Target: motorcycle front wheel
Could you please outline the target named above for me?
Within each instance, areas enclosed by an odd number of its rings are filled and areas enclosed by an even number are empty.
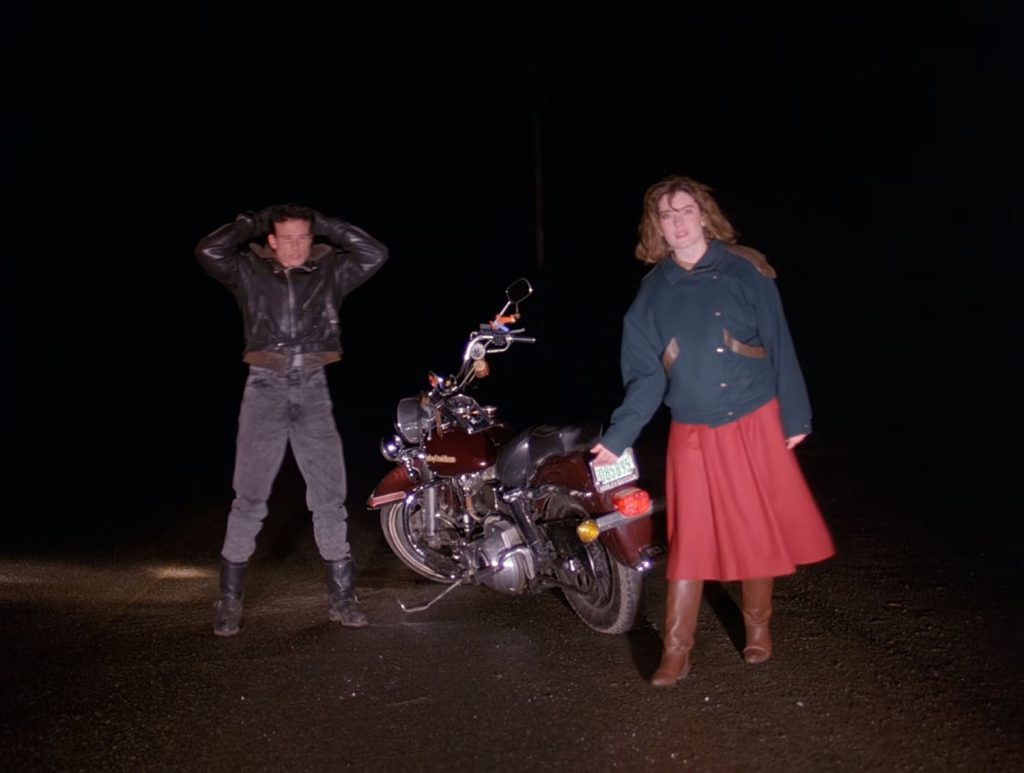
[[[575,589],[564,588],[563,592],[569,605],[581,620],[596,631],[609,634],[620,634],[633,629],[640,615],[642,606],[643,578],[641,573],[614,560],[602,542],[598,540],[588,544],[580,542],[576,555],[578,568],[574,575]],[[585,510],[574,502],[567,501],[557,504],[552,513],[555,518],[569,518],[581,520],[589,516]]]
[[[380,515],[382,531],[391,550],[405,565],[420,575],[436,582],[450,584],[459,577],[458,567],[442,553],[427,546],[425,532],[425,515],[418,501],[409,506],[402,500],[383,507]],[[443,532],[434,538],[443,544],[444,536]],[[450,569],[445,565],[451,563]]]

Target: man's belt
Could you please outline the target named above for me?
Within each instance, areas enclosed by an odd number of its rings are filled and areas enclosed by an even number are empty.
[[[310,370],[341,360],[339,352],[318,352],[296,353],[290,354],[281,352],[261,351],[254,351],[245,353],[243,360],[250,365],[268,369],[277,373],[283,373],[289,370]]]

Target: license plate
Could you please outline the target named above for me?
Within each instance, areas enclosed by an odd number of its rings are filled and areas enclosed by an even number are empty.
[[[632,448],[626,448],[614,463],[603,465],[597,465],[591,460],[590,465],[596,489],[600,492],[604,492],[628,482],[636,480],[639,476]]]

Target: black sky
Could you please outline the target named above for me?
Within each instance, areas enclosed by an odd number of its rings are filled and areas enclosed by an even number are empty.
[[[792,12],[747,16],[642,10],[598,13],[583,6],[460,15],[341,7],[316,11],[297,5],[268,14],[250,8],[137,10],[107,16],[82,8],[65,17],[15,2],[3,39],[11,96],[6,102],[7,164],[18,228],[5,265],[8,324],[17,330],[9,451],[21,459],[14,473],[32,486],[45,485],[59,468],[74,497],[93,505],[109,467],[128,471],[145,487],[159,468],[187,477],[207,450],[228,448],[240,386],[241,325],[229,295],[199,271],[191,255],[197,239],[241,211],[293,199],[350,219],[390,245],[393,260],[344,306],[346,362],[335,376],[342,426],[388,429],[393,400],[419,389],[424,370],[452,368],[464,334],[500,303],[503,284],[525,273],[538,288],[525,320],[542,342],[497,364],[492,390],[519,421],[589,417],[603,422],[618,398],[617,351],[620,319],[645,269],[631,257],[644,188],[669,172],[687,173],[712,185],[746,243],[765,251],[774,265],[811,391],[820,442],[881,445],[931,463],[1009,478],[1020,456],[1021,229],[1022,31],[1018,13],[977,4],[905,18],[874,14],[827,18]],[[545,264],[537,266],[538,147]]]

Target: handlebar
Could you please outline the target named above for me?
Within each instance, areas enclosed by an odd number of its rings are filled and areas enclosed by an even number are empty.
[[[466,344],[461,365],[459,371],[452,379],[452,385],[448,388],[455,391],[463,389],[471,381],[479,375],[486,375],[486,367],[482,374],[478,373],[473,364],[484,360],[488,354],[500,353],[506,351],[514,343],[536,343],[536,338],[519,334],[525,331],[521,329],[506,331],[494,330],[487,326],[481,325],[481,329],[471,334]]]

